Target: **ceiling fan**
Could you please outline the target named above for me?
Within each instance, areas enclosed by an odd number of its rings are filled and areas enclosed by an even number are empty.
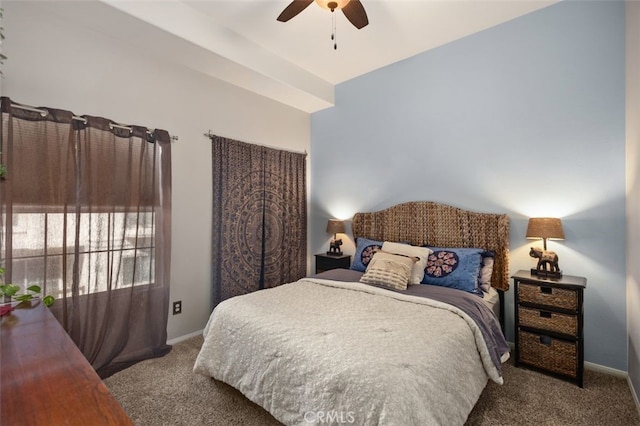
[[[341,9],[348,20],[359,30],[369,24],[365,9],[359,0],[315,0],[315,2],[322,7],[333,12],[337,9]],[[297,15],[309,6],[314,0],[294,0],[286,7],[278,17],[277,21],[286,22]]]

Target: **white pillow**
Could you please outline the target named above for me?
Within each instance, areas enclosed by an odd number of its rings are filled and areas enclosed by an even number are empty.
[[[427,265],[428,257],[433,252],[430,248],[414,246],[407,244],[385,241],[382,246],[382,250],[389,253],[398,254],[406,256],[414,257],[418,259],[415,263],[412,268],[409,284],[420,284],[424,277],[424,271]]]
[[[483,291],[488,292],[491,287],[491,281],[494,263],[494,257],[490,256],[484,256],[483,261],[481,268],[479,280],[479,286]]]

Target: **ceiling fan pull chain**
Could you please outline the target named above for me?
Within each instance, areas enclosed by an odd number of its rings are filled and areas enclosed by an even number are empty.
[[[336,23],[336,16],[333,10],[332,11],[332,31],[331,38],[334,42],[334,50],[337,50],[337,33],[336,28],[337,30]]]

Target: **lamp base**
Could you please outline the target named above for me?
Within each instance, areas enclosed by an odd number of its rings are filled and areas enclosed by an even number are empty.
[[[343,254],[343,252],[342,251],[336,252],[328,251],[327,250],[326,255],[333,256],[342,256]]]
[[[535,268],[531,268],[531,275],[536,275],[540,277],[559,278],[560,278],[564,275],[562,275],[562,271],[549,271],[539,270]]]

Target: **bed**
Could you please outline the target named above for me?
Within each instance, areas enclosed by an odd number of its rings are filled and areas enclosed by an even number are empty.
[[[361,425],[463,425],[489,380],[502,384],[502,363],[509,358],[509,349],[502,333],[498,318],[478,290],[468,291],[449,286],[424,284],[407,285],[404,289],[365,280],[377,267],[393,257],[393,265],[403,264],[402,273],[414,273],[421,256],[392,255],[386,250],[376,250],[365,270],[358,270],[356,263],[366,257],[361,253],[350,270],[328,272],[276,287],[229,299],[216,306],[205,328],[203,345],[194,365],[193,371],[230,384],[286,425],[347,423]],[[449,249],[480,249],[493,254],[489,282],[498,293],[508,290],[509,221],[507,215],[473,212],[433,202],[409,202],[371,213],[357,213],[352,219],[352,230],[357,242],[374,241],[406,245],[419,250],[429,249],[430,255],[449,253]],[[363,248],[358,243],[355,255]]]

